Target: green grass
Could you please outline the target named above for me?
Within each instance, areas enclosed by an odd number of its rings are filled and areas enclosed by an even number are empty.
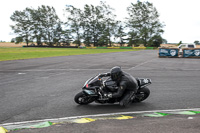
[[[118,52],[131,51],[135,51],[132,49],[87,49],[69,48],[8,48],[0,47],[0,61],[13,60],[25,59],[38,58],[48,57],[63,56],[77,55],[90,54],[103,53]]]

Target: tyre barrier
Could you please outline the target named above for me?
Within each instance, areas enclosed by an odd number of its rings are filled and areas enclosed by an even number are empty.
[[[179,48],[159,48],[159,51],[158,56],[161,57],[175,58],[179,57]]]
[[[184,48],[183,51],[183,57],[186,58],[200,58],[200,48]]]
[[[160,58],[164,57],[162,58],[176,58],[180,57],[185,58],[200,58],[200,48],[185,48],[181,49],[177,48],[168,48],[160,47],[159,50],[158,57]]]

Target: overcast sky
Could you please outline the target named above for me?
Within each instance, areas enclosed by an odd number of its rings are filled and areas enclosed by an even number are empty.
[[[177,43],[181,41],[184,43],[192,43],[196,40],[200,40],[200,0],[147,0],[150,2],[156,7],[160,15],[160,21],[165,23],[164,33],[162,36],[170,43]],[[83,9],[84,5],[86,4],[99,5],[101,0],[9,0],[1,1],[0,15],[1,19],[0,30],[0,40],[5,41],[9,41],[14,37],[13,32],[9,26],[14,23],[10,19],[10,18],[14,11],[18,10],[22,11],[27,7],[32,7],[36,9],[38,6],[45,5],[52,6],[55,8],[58,15],[61,19],[63,16],[63,10],[65,7],[65,5],[72,5],[75,7]],[[102,0],[107,2],[106,3],[115,9],[115,14],[117,15],[117,19],[122,20],[127,16],[127,10],[126,12],[127,7],[131,5],[131,3],[136,3],[138,0]]]

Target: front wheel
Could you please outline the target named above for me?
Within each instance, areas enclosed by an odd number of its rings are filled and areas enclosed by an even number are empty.
[[[78,104],[83,105],[88,104],[94,101],[95,100],[94,97],[88,96],[84,93],[83,92],[79,92],[78,95],[77,93],[74,99],[74,101]]]
[[[149,88],[145,87],[144,87],[140,89],[139,89],[137,93],[136,94],[136,98],[132,101],[135,102],[139,102],[143,101],[149,97],[150,93],[150,92]]]

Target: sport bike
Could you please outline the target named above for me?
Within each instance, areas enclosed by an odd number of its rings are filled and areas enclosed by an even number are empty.
[[[91,78],[87,80],[82,88],[82,91],[75,95],[74,100],[77,103],[81,105],[89,104],[90,103],[94,102],[103,104],[104,103],[115,103],[120,101],[122,99],[120,98],[110,98],[104,97],[104,93],[107,92],[113,92],[117,91],[117,86],[115,81],[111,80],[111,78],[110,77],[105,79],[105,77],[103,78],[98,75],[96,76]],[[139,102],[143,101],[148,98],[149,94],[150,96],[150,91],[148,87],[147,86],[152,83],[150,78],[136,78],[139,88],[138,86],[137,93],[132,97],[130,102]]]

